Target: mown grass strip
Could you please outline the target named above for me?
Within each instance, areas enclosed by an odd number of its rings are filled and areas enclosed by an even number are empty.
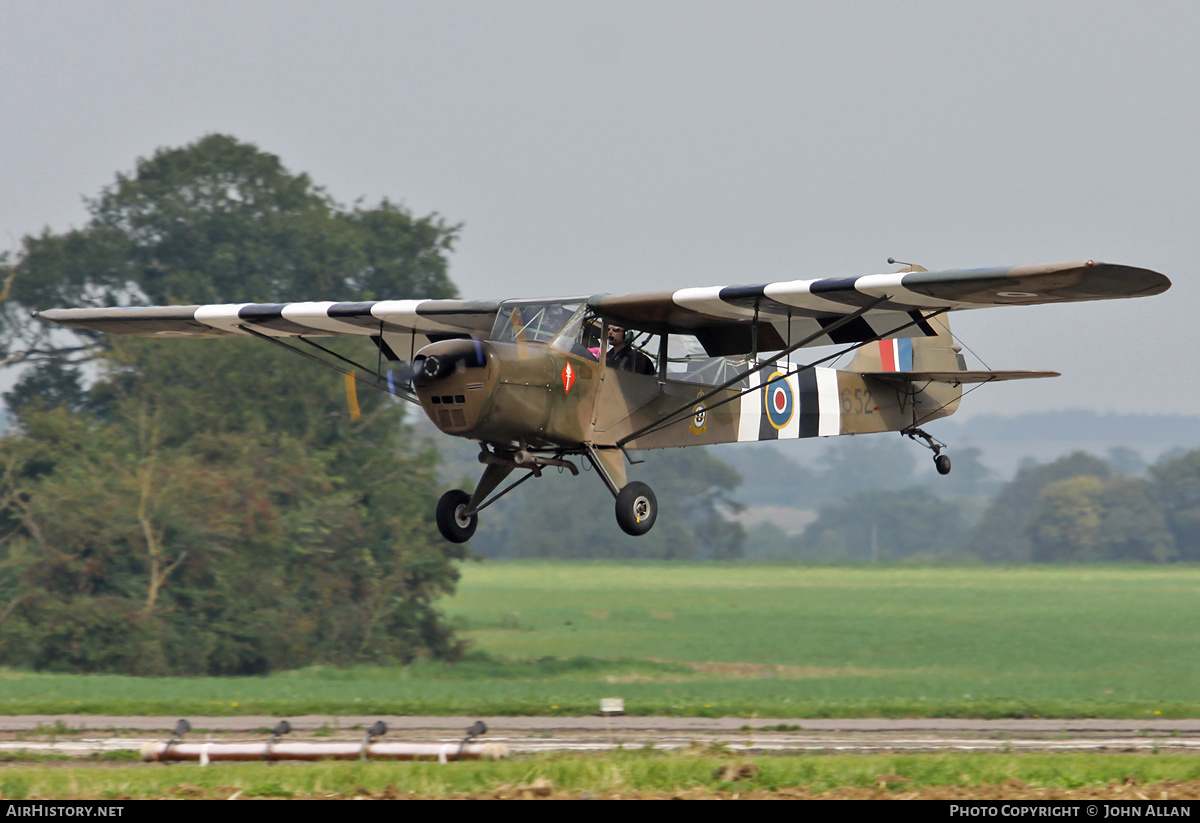
[[[961,718],[1004,719],[1025,718],[1184,719],[1200,716],[1200,703],[1184,703],[999,699],[962,701],[928,701],[897,699],[857,701],[783,701],[764,698],[719,700],[712,698],[685,699],[669,697],[626,701],[626,714],[633,716],[771,718],[802,720],[806,718]],[[193,717],[262,715],[279,718],[307,715],[448,716],[501,717],[531,716],[578,717],[595,715],[599,706],[595,699],[552,694],[547,698],[390,700],[366,700],[352,703],[334,700],[244,700],[225,703],[182,699],[0,700],[0,714],[92,715]]]
[[[239,792],[245,797],[348,796],[365,792],[438,796],[492,792],[546,781],[557,793],[605,793],[636,791],[682,791],[695,788],[740,791],[780,791],[794,786],[821,793],[844,787],[878,787],[896,791],[928,786],[970,787],[1017,781],[1031,787],[1073,788],[1134,782],[1139,784],[1200,780],[1200,759],[1186,755],[1002,754],[821,755],[736,757],[700,748],[694,752],[664,753],[633,750],[604,756],[550,755],[493,763],[398,763],[214,764],[207,767],[146,765],[80,768],[13,765],[0,770],[0,793],[6,798],[228,797]],[[721,769],[728,764],[753,764],[744,779],[721,780]]]

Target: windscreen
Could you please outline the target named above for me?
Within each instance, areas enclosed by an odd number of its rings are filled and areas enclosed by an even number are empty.
[[[582,303],[543,302],[545,303],[507,303],[502,305],[496,319],[490,339],[507,342],[534,342],[549,343],[566,328],[572,319],[582,308]]]

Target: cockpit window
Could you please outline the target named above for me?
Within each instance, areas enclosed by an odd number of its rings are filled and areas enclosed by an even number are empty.
[[[581,314],[583,307],[581,303],[514,303],[501,305],[490,339],[502,341],[521,342],[536,342],[549,343],[564,329],[577,314]]]
[[[551,344],[553,348],[593,359],[599,359],[600,346],[601,321],[591,310],[581,306],[559,333]]]
[[[720,385],[745,373],[750,369],[751,364],[746,357],[709,357],[698,339],[690,335],[672,334],[668,336],[666,376],[668,380],[714,386]],[[749,384],[744,377],[732,386],[743,389]]]

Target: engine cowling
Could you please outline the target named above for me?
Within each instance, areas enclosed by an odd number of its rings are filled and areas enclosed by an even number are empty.
[[[537,441],[544,436],[550,412],[554,370],[550,352],[543,347],[471,339],[439,341],[422,348],[414,359],[413,387],[427,416],[445,434],[491,442],[504,442],[522,439]]]

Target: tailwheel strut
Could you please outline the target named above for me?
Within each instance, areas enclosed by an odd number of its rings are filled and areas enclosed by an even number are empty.
[[[934,438],[922,429],[915,427],[901,431],[903,435],[931,450],[934,454],[933,458],[936,470],[941,475],[948,475],[952,469],[950,457],[942,452],[946,445]]]

